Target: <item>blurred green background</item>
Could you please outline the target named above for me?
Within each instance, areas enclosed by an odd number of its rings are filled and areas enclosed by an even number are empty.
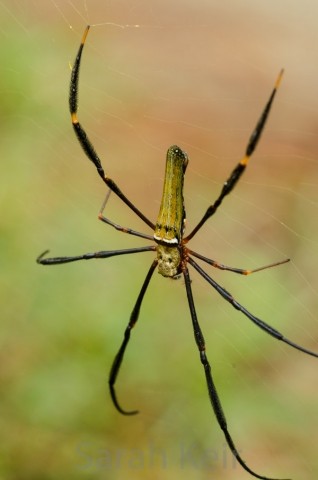
[[[1,61],[0,89],[1,155],[1,363],[1,479],[178,479],[246,479],[250,476],[234,464],[212,413],[192,332],[183,281],[171,281],[154,275],[118,381],[118,392],[125,408],[140,408],[140,415],[125,419],[114,410],[107,390],[107,376],[153,254],[149,253],[47,268],[35,264],[35,258],[48,247],[55,256],[142,245],[144,241],[112,231],[96,219],[106,188],[79,147],[71,128],[67,100],[70,69],[86,23],[101,24],[91,29],[84,54],[80,87],[80,117],[103,161],[104,168],[145,214],[155,221],[160,202],[166,149],[176,143],[188,152],[190,160],[184,189],[189,229],[194,226],[242,154],[251,131],[281,67],[287,69],[263,139],[239,186],[193,241],[192,248],[223,263],[249,269],[288,257],[292,263],[244,278],[226,272],[208,271],[252,312],[309,349],[318,350],[317,282],[318,128],[318,5],[315,0],[295,1],[164,1],[30,1],[0,3]],[[215,378],[233,438],[251,469],[268,476],[306,480],[317,478],[318,361],[279,343],[254,327],[193,273],[192,284],[197,308]],[[118,199],[111,197],[107,214],[116,222],[151,233]]]

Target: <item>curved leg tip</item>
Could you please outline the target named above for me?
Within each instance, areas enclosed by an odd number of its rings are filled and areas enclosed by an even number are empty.
[[[49,250],[45,250],[44,252],[39,255],[36,259],[36,261],[38,264],[42,264],[43,263],[42,261],[45,256],[49,253]]]

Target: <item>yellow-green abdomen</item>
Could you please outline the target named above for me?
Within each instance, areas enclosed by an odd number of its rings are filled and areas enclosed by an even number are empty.
[[[183,197],[183,190],[184,176],[188,161],[187,154],[175,145],[168,149],[167,153],[165,177],[164,179],[163,192],[159,213],[154,232],[154,239],[158,244],[157,248],[158,272],[165,277],[176,277],[180,272],[180,262],[181,260],[180,251],[185,219],[185,213]]]
[[[166,167],[161,204],[154,234],[154,240],[157,242],[171,245],[178,244],[182,237],[184,226],[185,212],[184,208],[183,193],[184,174],[188,163],[188,155],[175,145],[167,150]]]

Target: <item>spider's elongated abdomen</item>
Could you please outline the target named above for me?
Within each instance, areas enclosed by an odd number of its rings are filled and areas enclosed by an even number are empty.
[[[180,273],[180,264],[181,258],[179,249],[183,234],[185,217],[185,211],[183,197],[183,192],[184,176],[188,162],[187,154],[175,145],[169,148],[167,152],[166,165],[162,199],[158,217],[155,228],[154,235],[154,239],[158,244],[157,250],[158,264],[158,272],[164,276],[169,277],[174,277]]]
[[[172,245],[177,245],[181,240],[184,228],[185,211],[183,197],[183,190],[184,176],[188,162],[187,154],[175,145],[169,148],[167,152],[166,165],[162,199],[158,217],[155,228],[154,237],[156,242]]]

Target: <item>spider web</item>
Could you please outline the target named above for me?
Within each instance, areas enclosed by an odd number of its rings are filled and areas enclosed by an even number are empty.
[[[286,71],[265,131],[242,180],[216,214],[193,239],[192,249],[234,267],[253,268],[290,257],[291,263],[247,277],[206,269],[249,310],[304,347],[317,351],[318,162],[317,157],[317,7],[313,0],[287,6],[283,0],[263,3],[249,1],[205,2],[125,0],[114,2],[50,0],[28,2],[0,2],[2,42],[1,116],[3,128],[2,219],[3,350],[2,367],[5,412],[3,430],[7,448],[3,479],[23,470],[31,478],[48,470],[45,460],[54,448],[53,475],[78,478],[79,469],[89,478],[100,478],[106,472],[113,478],[176,478],[185,471],[188,478],[246,478],[245,472],[234,466],[212,415],[191,328],[183,281],[172,282],[154,275],[117,384],[124,406],[140,407],[141,414],[133,420],[116,415],[105,392],[105,379],[151,259],[151,254],[47,269],[34,265],[34,258],[48,246],[53,255],[69,255],[98,250],[143,245],[142,241],[108,229],[95,219],[106,191],[75,141],[67,110],[67,92],[71,66],[86,23],[93,25],[85,47],[80,82],[80,118],[101,157],[106,171],[147,216],[155,221],[160,202],[166,148],[175,143],[188,152],[190,160],[185,183],[187,226],[191,229],[218,194],[223,182],[244,152],[246,143],[281,67]],[[270,476],[309,479],[317,478],[317,361],[283,345],[259,331],[192,272],[194,296],[216,382],[234,440],[247,463],[258,472]],[[150,233],[145,226],[112,196],[106,210],[113,221]]]

